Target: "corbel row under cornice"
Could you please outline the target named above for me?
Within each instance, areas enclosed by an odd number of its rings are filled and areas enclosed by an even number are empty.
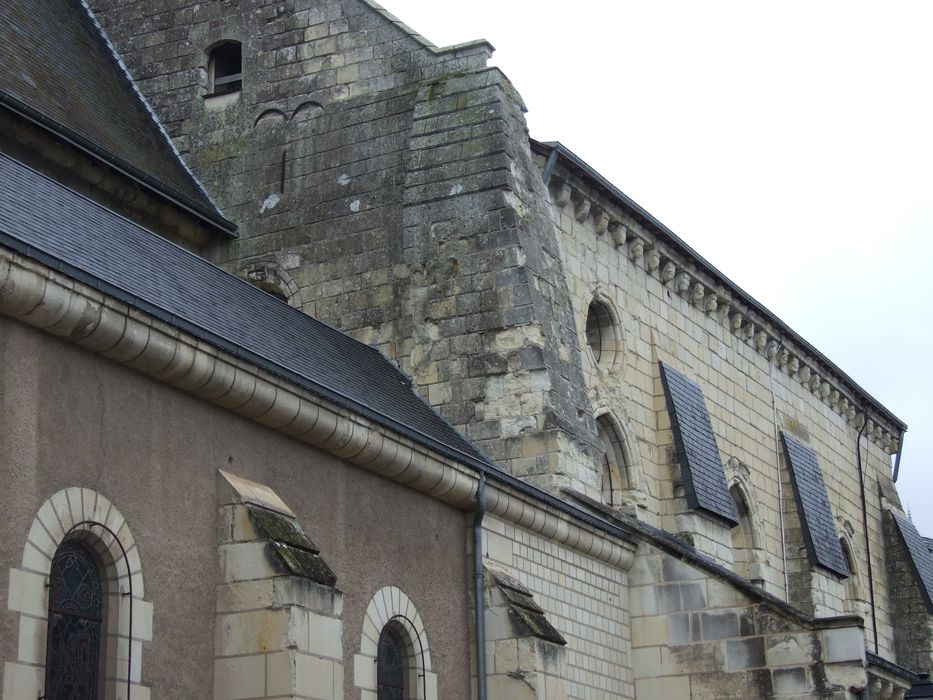
[[[572,205],[572,216],[579,223],[587,225],[598,239],[608,238],[613,247],[647,274],[655,277],[670,290],[706,314],[715,318],[736,336],[827,405],[853,427],[859,430],[866,419],[865,436],[891,455],[898,451],[901,428],[877,411],[864,407],[868,402],[850,389],[839,371],[790,334],[781,330],[779,322],[748,303],[731,289],[732,284],[707,268],[705,261],[693,259],[619,207],[610,204],[555,174],[548,183],[553,205],[562,210]]]

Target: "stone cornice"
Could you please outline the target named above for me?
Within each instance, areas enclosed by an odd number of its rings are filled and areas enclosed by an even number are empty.
[[[572,201],[574,219],[592,228],[595,236],[605,238],[602,233],[611,232],[611,244],[624,256],[701,311],[721,323],[737,337],[831,408],[856,430],[867,420],[866,436],[890,455],[897,452],[901,433],[906,427],[819,352],[794,333],[779,319],[756,302],[678,239],[635,206],[600,192],[613,186],[603,181],[587,182],[587,178],[599,175],[584,169],[585,164],[577,160],[570,161],[578,172],[563,170],[554,172],[548,183],[553,203],[559,209]],[[544,154],[554,145],[532,143],[533,147]]]
[[[464,510],[471,509],[476,499],[478,472],[310,392],[119,301],[5,248],[0,246],[0,313],[80,346],[120,364],[298,440]],[[536,499],[536,490],[504,474],[488,471],[487,512],[610,565],[626,569],[632,564],[634,548],[614,526],[596,527],[570,505],[564,507],[542,491]]]

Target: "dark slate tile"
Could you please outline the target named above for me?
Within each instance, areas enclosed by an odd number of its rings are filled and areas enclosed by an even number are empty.
[[[727,484],[724,470],[703,395],[700,386],[661,361],[661,375],[675,439],[678,461],[681,466],[687,503],[690,508],[704,510],[734,525],[738,524],[738,518]]]
[[[105,152],[111,158],[153,178],[164,188],[200,209],[218,215],[217,210],[206,193],[181,160],[114,54],[100,29],[79,0],[3,0],[0,25],[0,92],[4,97],[39,113],[61,127]]]
[[[843,577],[848,577],[849,573],[836,529],[825,485],[815,452],[786,433],[782,431],[781,435],[790,472],[796,502],[801,521],[804,538],[809,558],[812,564],[822,567]]]
[[[891,513],[899,534],[909,555],[914,575],[920,586],[928,611],[933,613],[933,551],[931,551],[931,540],[921,536],[913,523],[908,517],[891,511]]]
[[[454,458],[494,467],[490,461],[414,393],[406,376],[381,353],[322,323],[176,245],[81,196],[5,155],[0,154],[0,245],[6,245],[122,300],[126,303],[262,367],[317,394]]]

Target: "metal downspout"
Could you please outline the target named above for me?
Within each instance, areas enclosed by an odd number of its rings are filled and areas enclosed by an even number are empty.
[[[555,146],[550,153],[542,174],[542,178],[546,186],[549,182],[550,178],[556,166],[559,155],[559,147]]]
[[[874,591],[871,555],[864,477],[861,455],[861,439],[868,422],[868,412],[863,408],[863,424],[857,436],[856,449],[859,478],[863,528],[867,560],[867,569],[873,629],[874,654],[878,654],[878,636],[876,611]]]
[[[484,603],[485,587],[485,580],[483,560],[482,533],[482,524],[486,507],[485,493],[486,481],[485,471],[480,471],[476,500],[476,509],[474,519],[473,544],[474,564],[474,599],[476,646],[477,692],[477,700],[486,700],[487,696],[485,646],[485,607]]]
[[[904,435],[906,431],[904,430],[900,430],[898,438],[898,449],[896,455],[892,481],[896,484],[898,478],[900,461],[901,461],[902,448]]]
[[[781,549],[784,589],[784,601],[789,603],[789,580],[787,568],[786,534],[785,529],[783,483],[781,464],[780,431],[777,418],[776,402],[773,371],[775,363],[784,343],[783,337],[779,343],[773,359],[769,363],[769,380],[772,404],[772,418],[774,426],[775,453],[777,473],[779,523],[781,535]]]

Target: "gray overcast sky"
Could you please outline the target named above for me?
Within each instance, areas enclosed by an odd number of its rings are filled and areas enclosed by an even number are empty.
[[[931,350],[933,340],[933,124],[933,2],[786,1],[782,2],[645,0],[641,2],[581,0],[572,3],[543,0],[381,0],[390,11],[439,46],[485,37],[497,48],[492,62],[502,68],[525,98],[531,135],[541,140],[560,140],[672,229],[724,273],[786,321],[908,425],[898,487],[921,532],[933,537],[933,436]]]

